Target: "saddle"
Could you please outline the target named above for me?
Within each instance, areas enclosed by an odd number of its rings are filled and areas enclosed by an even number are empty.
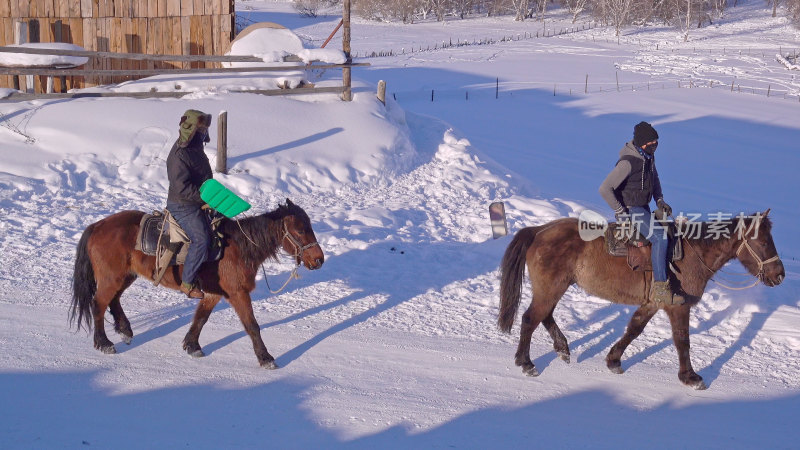
[[[651,244],[647,239],[638,232],[633,233],[629,226],[621,226],[617,223],[609,223],[608,227],[605,232],[605,241],[608,254],[615,257],[625,257],[630,268],[634,271],[652,271]],[[670,262],[680,261],[683,257],[682,241],[676,238],[676,228],[674,223],[668,223],[668,258]]]
[[[145,214],[141,219],[135,245],[135,249],[140,251],[147,255],[156,256],[156,264],[154,269],[153,280],[154,286],[158,284],[169,266],[184,264],[191,241],[188,236],[171,215],[167,209],[161,211],[155,211],[151,214]],[[223,236],[218,230],[222,220],[222,216],[209,216],[212,233],[210,250],[206,261],[215,261],[222,258],[224,250],[224,243]]]

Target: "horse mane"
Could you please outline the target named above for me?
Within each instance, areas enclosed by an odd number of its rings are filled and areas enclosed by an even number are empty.
[[[253,270],[267,259],[277,260],[277,256],[283,235],[283,230],[281,226],[282,219],[290,215],[296,215],[310,224],[308,217],[302,209],[288,202],[280,205],[274,210],[259,215],[238,220],[224,220],[221,229],[223,234],[230,237],[239,249],[243,263]]]
[[[721,241],[726,241],[729,239],[720,239],[719,235],[726,235],[734,238],[738,233],[737,228],[739,221],[737,215],[727,220],[717,220],[704,222],[700,222],[700,230],[699,237],[684,237],[688,240],[705,248],[716,248]],[[759,227],[759,233],[771,233],[772,223],[770,218],[762,215]],[[748,231],[756,214],[743,217],[745,221],[744,227],[744,231]],[[690,228],[687,233],[693,234]]]

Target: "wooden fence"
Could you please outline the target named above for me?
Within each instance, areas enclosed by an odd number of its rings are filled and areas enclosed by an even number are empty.
[[[145,53],[151,55],[222,55],[228,51],[233,36],[235,14],[233,0],[0,0],[0,46],[33,42],[58,42],[73,43],[89,51],[124,53]],[[88,70],[127,70],[160,69],[173,67],[188,68],[217,67],[213,61],[185,61],[179,64],[167,61],[150,60],[95,58],[84,68]],[[68,78],[64,87],[56,80],[56,90],[126,81],[126,76],[103,75]],[[3,75],[0,79],[0,87],[12,87],[13,79]],[[34,79],[36,91],[43,91],[44,78],[38,77]]]
[[[227,74],[269,72],[335,69],[350,71],[352,67],[369,66],[368,63],[349,63],[342,64],[313,63],[304,65],[293,65],[265,67],[219,68],[165,68],[116,70],[73,68],[62,69],[53,68],[0,67],[0,76],[34,76],[45,79],[84,77],[128,77],[139,78],[162,74],[208,74],[223,73]],[[131,54],[119,54],[108,52],[99,52],[47,49],[35,49],[12,47],[0,47],[0,53],[16,53],[39,54],[85,57],[92,59],[131,60],[150,63],[173,61],[179,64],[235,62],[264,62],[255,56],[208,56],[202,55],[186,56]],[[32,91],[11,94],[0,102],[19,101],[38,99],[103,97],[131,97],[140,98],[181,97],[192,92],[185,91],[165,92],[114,92],[92,93],[77,92],[71,93],[37,93]],[[292,89],[248,90],[240,91],[265,95],[285,95],[329,92],[340,93],[345,101],[350,99],[350,78],[343,75],[342,86],[320,88],[310,87]],[[295,55],[284,58],[289,62],[301,62]]]

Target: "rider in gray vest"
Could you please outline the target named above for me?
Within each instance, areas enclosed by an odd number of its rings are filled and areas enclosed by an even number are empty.
[[[651,255],[653,270],[653,282],[650,294],[651,301],[666,304],[682,304],[685,300],[670,288],[667,274],[668,242],[665,229],[657,224],[653,219],[650,208],[650,201],[654,199],[664,218],[672,214],[672,209],[664,200],[660,182],[656,168],[654,154],[658,145],[658,133],[648,122],[641,122],[634,127],[634,139],[624,145],[620,152],[620,157],[615,167],[604,180],[599,189],[600,194],[614,211],[618,222],[631,221],[634,228],[652,243]]]

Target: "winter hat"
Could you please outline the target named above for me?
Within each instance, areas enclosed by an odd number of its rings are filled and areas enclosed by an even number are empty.
[[[634,126],[633,143],[636,147],[641,147],[647,143],[658,139],[658,134],[656,131],[649,123],[643,121]]]

